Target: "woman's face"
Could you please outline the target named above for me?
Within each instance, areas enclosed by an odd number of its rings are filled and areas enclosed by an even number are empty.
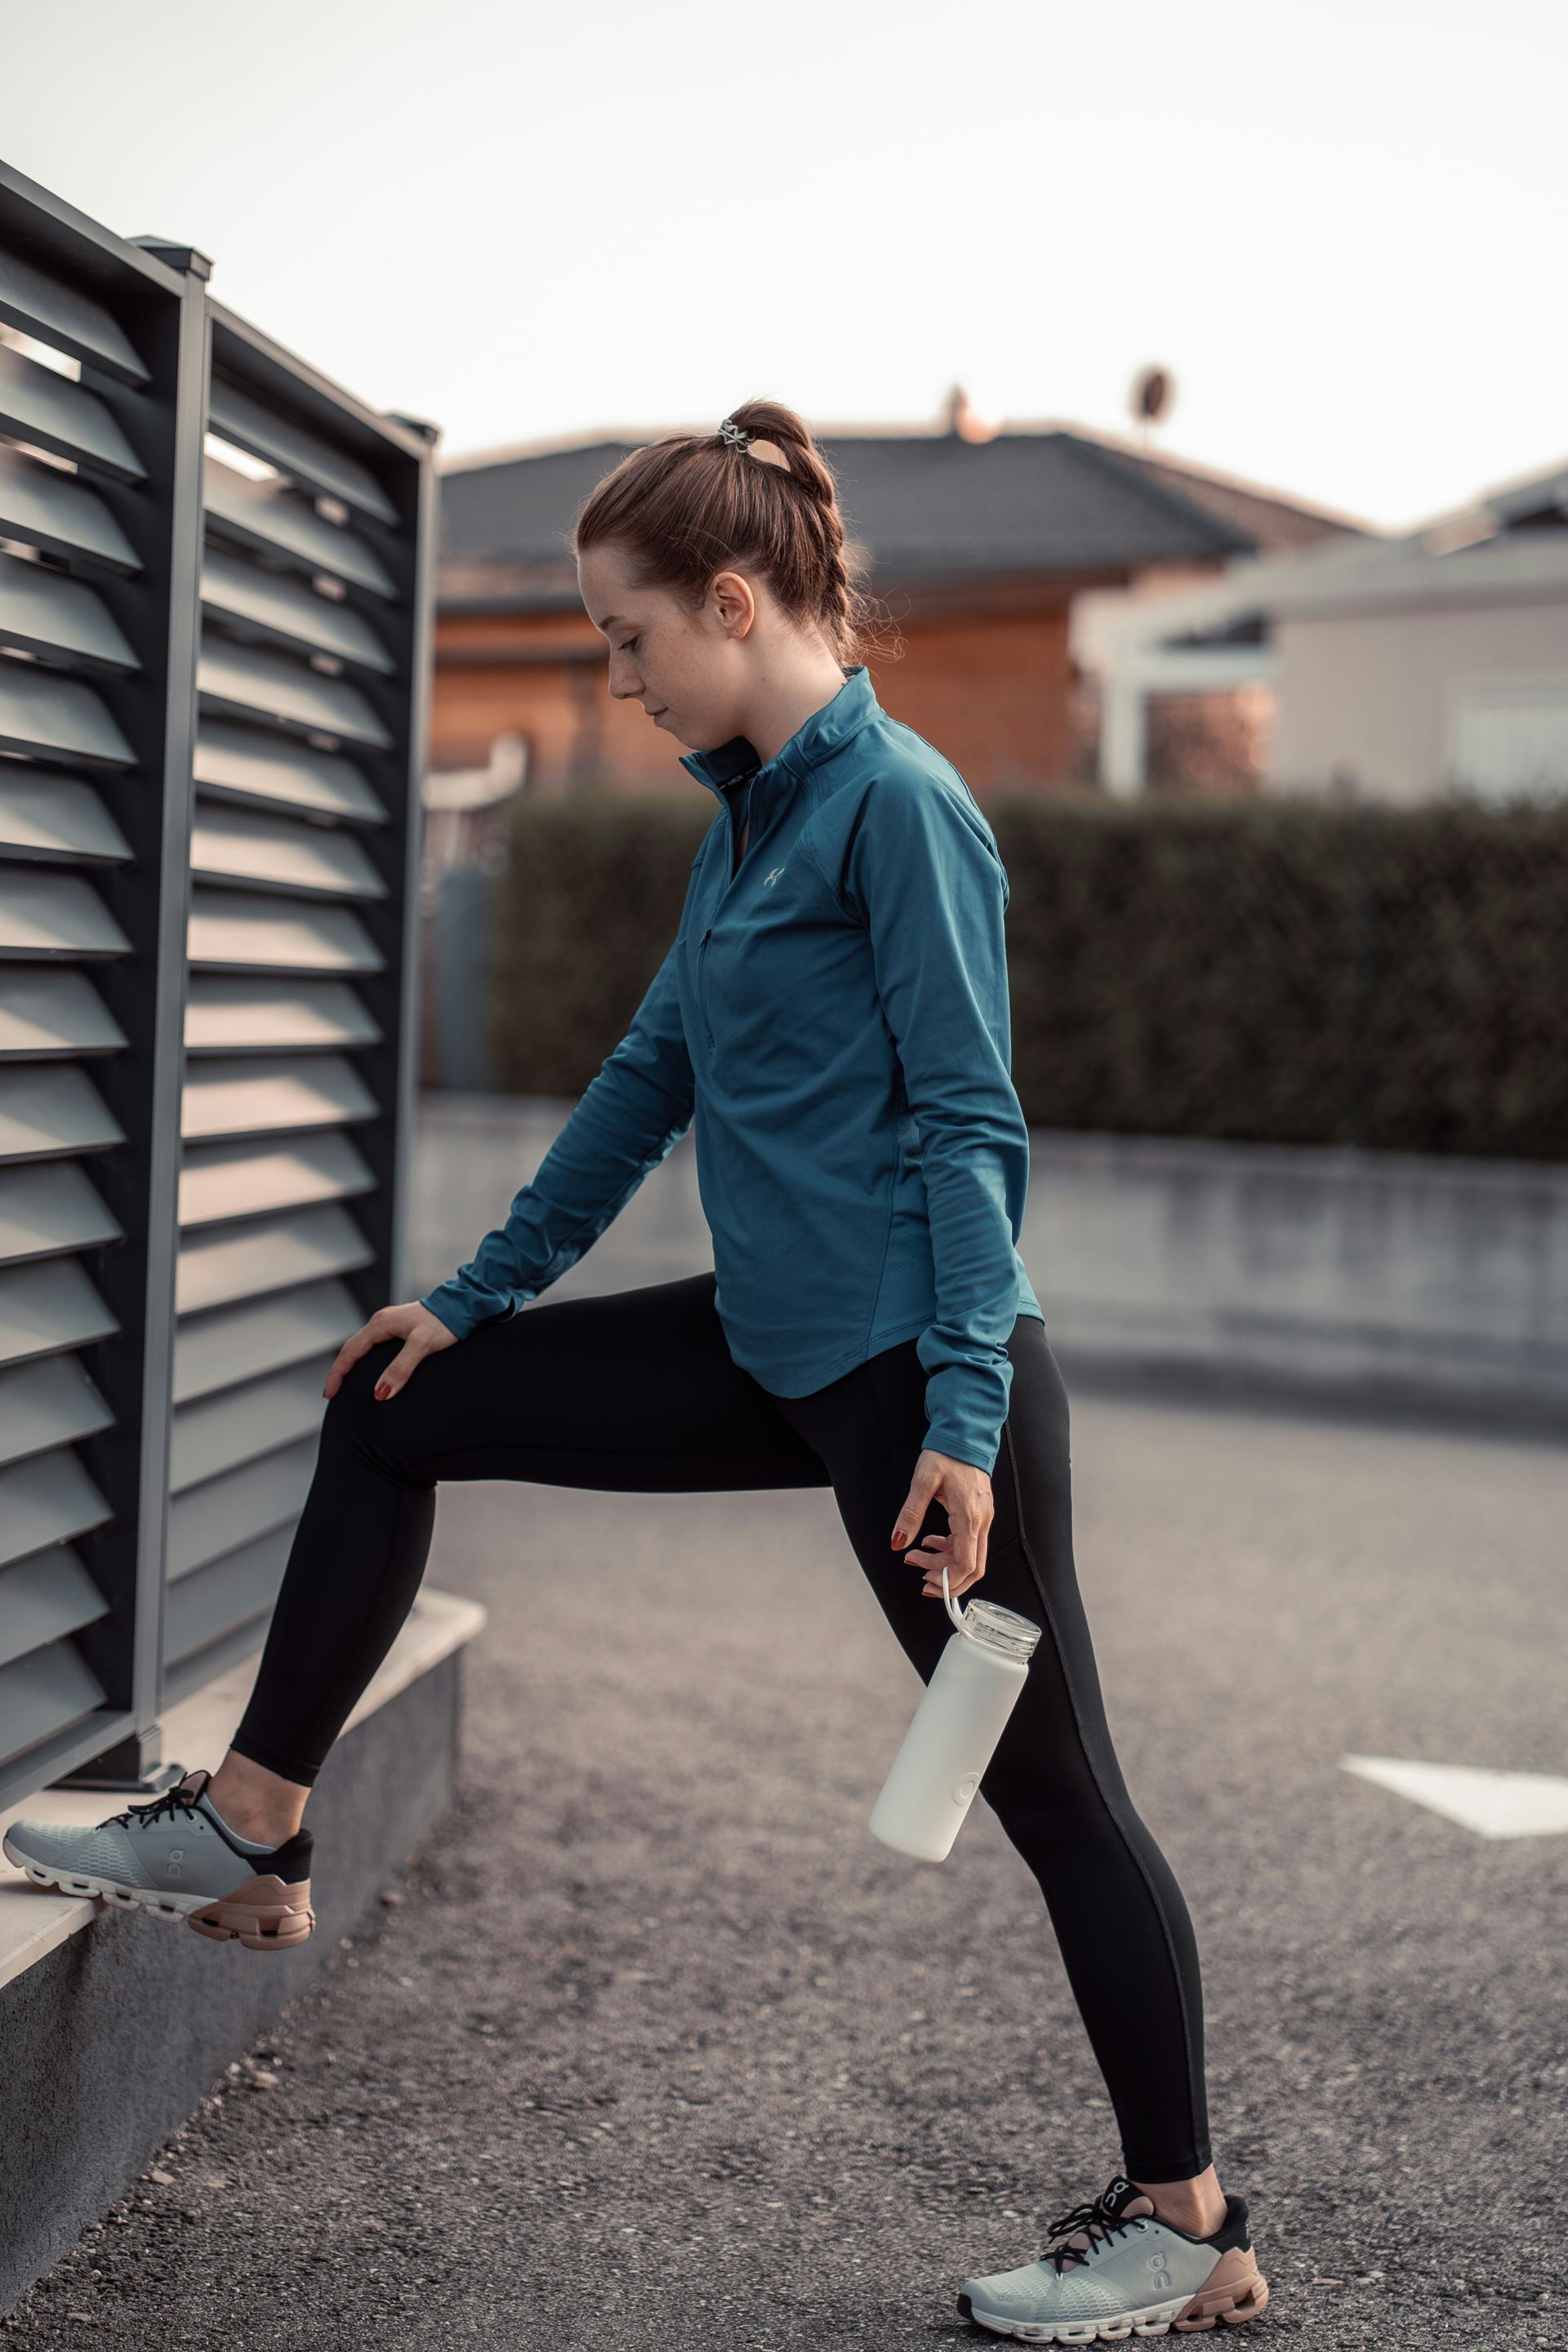
[[[744,697],[747,667],[742,646],[755,609],[748,589],[734,572],[721,573],[696,614],[668,588],[633,586],[631,563],[618,545],[604,543],[584,552],[578,560],[579,586],[585,610],[609,643],[609,693],[617,699],[637,699],[655,725],[695,751],[715,750],[742,730],[739,712]]]

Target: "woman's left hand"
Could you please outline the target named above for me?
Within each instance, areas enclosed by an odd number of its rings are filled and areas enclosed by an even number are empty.
[[[975,1465],[928,1449],[921,1453],[891,1539],[894,1549],[913,1545],[913,1531],[920,1527],[932,1500],[942,1502],[949,1525],[949,1534],[930,1533],[907,1555],[926,1567],[925,1595],[942,1598],[942,1568],[947,1562],[949,1591],[954,1600],[984,1575],[988,1531],[994,1514],[991,1476]]]

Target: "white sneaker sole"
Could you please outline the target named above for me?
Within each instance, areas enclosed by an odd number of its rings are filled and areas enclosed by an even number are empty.
[[[970,2292],[960,2292],[959,2308],[980,2326],[1024,2342],[1068,2346],[1121,2342],[1134,2338],[1212,2330],[1220,2325],[1239,2326],[1257,2316],[1267,2305],[1269,2292],[1251,2252],[1237,2250],[1224,2257],[1203,2289],[1111,2317],[1049,2322],[1026,2322],[984,2310]]]
[[[1116,2318],[1096,2321],[1034,2323],[1008,2319],[973,2306],[969,2315],[978,2325],[1025,2342],[1069,2346],[1128,2340],[1135,2336],[1163,2336],[1169,2333],[1176,2313],[1193,2300],[1188,2295]]]
[[[6,1857],[34,1884],[79,1896],[100,1896],[121,1908],[145,1908],[155,1916],[179,1920],[214,1898],[199,1895],[172,1894],[151,1888],[142,1889],[42,1864],[13,1850],[7,1839],[2,1846]]]
[[[184,1921],[204,1936],[219,1940],[237,1939],[249,1949],[287,1949],[305,1941],[317,1924],[310,1902],[310,1881],[288,1887],[275,1876],[258,1877],[224,1895],[135,1887],[41,1863],[13,1849],[8,1838],[0,1841],[0,1849],[32,1884],[82,1897],[97,1896],[118,1908],[144,1911],[159,1920]]]

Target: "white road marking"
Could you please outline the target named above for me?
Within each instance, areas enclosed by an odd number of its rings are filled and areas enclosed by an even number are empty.
[[[1568,1779],[1522,1771],[1427,1763],[1386,1758],[1350,1755],[1341,1758],[1342,1768],[1452,1820],[1481,1836],[1492,1838],[1568,1833]]]

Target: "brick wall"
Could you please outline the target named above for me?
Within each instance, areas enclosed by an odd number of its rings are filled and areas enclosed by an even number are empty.
[[[443,615],[437,629],[432,754],[437,766],[484,765],[494,735],[515,729],[530,744],[531,789],[553,794],[601,778],[627,792],[682,792],[688,781],[677,765],[679,745],[651,726],[637,703],[613,703],[607,692],[602,641],[587,622],[563,614]],[[869,661],[873,683],[885,709],[925,737],[952,761],[976,793],[1059,784],[1073,757],[1067,609],[1059,595],[1041,594],[1034,608],[1003,613],[929,612],[899,620],[902,657]]]
[[[996,789],[1048,788],[1062,782],[1071,758],[1069,704],[1070,668],[1065,609],[1042,605],[1036,613],[999,616],[937,616],[907,620],[899,625],[904,648],[901,659],[868,663],[879,698],[889,712],[927,739],[951,760],[977,794]]]

